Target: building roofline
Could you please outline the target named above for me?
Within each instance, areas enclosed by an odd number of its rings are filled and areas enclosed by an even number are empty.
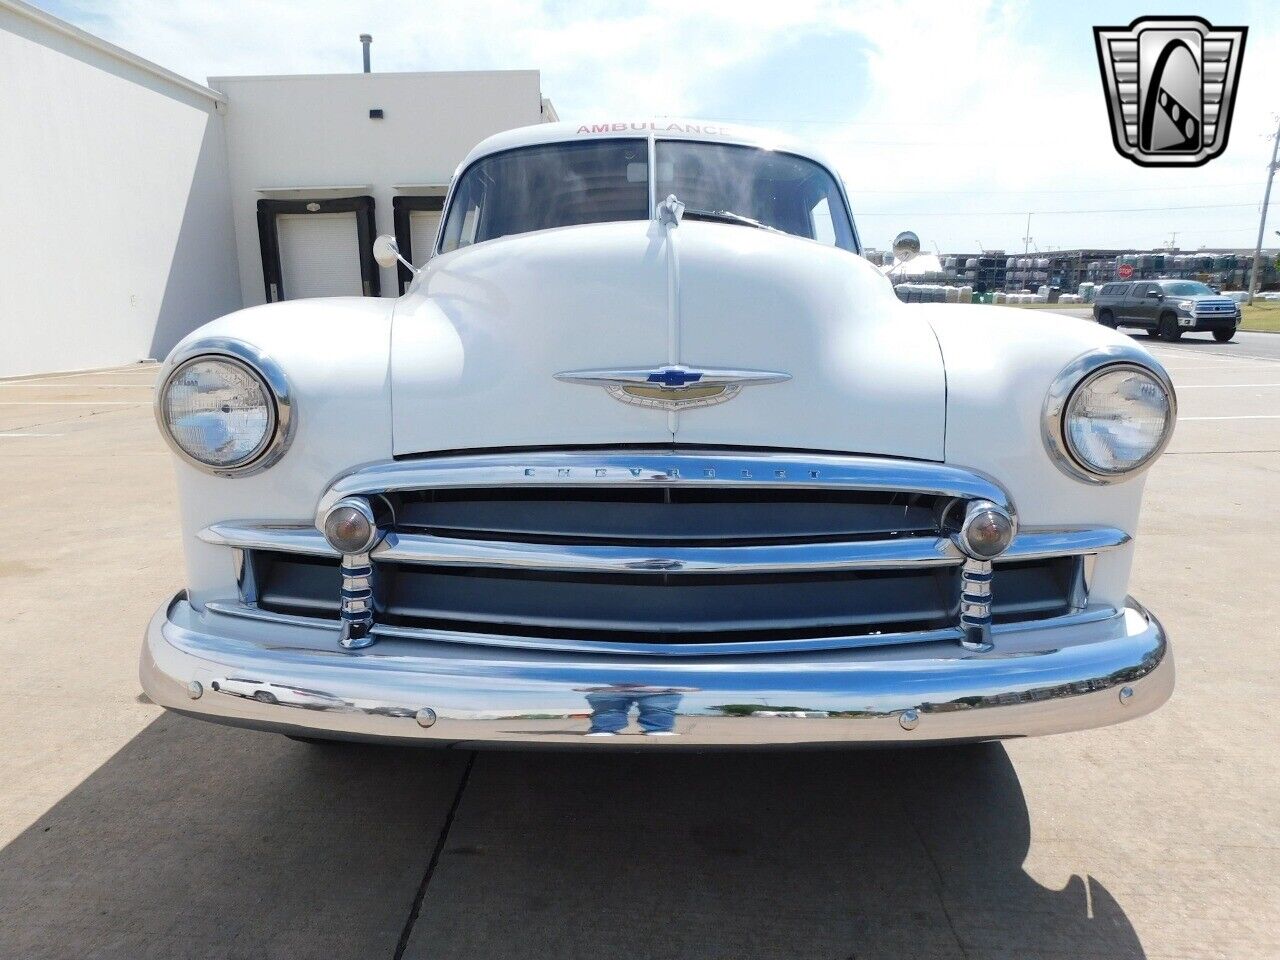
[[[0,0],[0,9],[5,10],[144,72],[164,80],[188,92],[208,99],[216,104],[226,104],[226,97],[219,92],[158,65],[81,29],[43,10],[21,0]]]
[[[530,74],[539,77],[540,71],[536,69],[508,69],[506,70],[453,70],[431,71],[375,71],[367,74],[360,71],[352,71],[321,73],[248,75],[225,75],[213,76],[206,78],[210,84],[227,81],[265,81],[328,80],[340,77],[368,79],[443,76],[474,76],[504,74]],[[1,4],[10,0],[0,0]]]

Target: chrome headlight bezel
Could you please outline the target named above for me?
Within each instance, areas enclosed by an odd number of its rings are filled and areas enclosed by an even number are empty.
[[[1046,448],[1055,464],[1068,475],[1088,483],[1100,485],[1122,482],[1144,473],[1166,448],[1172,436],[1177,416],[1177,397],[1170,377],[1160,364],[1139,348],[1123,345],[1113,345],[1081,356],[1068,365],[1055,379],[1047,394],[1042,415],[1042,432]],[[1122,470],[1110,471],[1102,470],[1077,454],[1070,443],[1065,420],[1077,392],[1099,377],[1113,371],[1134,370],[1150,377],[1162,387],[1168,399],[1169,411],[1167,425],[1161,438],[1138,463]]]
[[[290,385],[280,365],[266,354],[251,345],[239,340],[217,337],[193,341],[169,357],[154,398],[154,413],[162,436],[172,451],[186,463],[208,474],[224,477],[248,477],[262,472],[278,462],[291,444],[297,425],[297,413]],[[165,412],[165,406],[169,388],[174,378],[189,364],[208,359],[227,361],[244,369],[258,380],[268,400],[270,420],[266,439],[252,457],[231,467],[210,464],[190,455],[176,440],[169,429]]]

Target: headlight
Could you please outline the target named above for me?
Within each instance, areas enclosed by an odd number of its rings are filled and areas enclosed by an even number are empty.
[[[1045,408],[1045,442],[1061,467],[1076,477],[1097,483],[1115,482],[1133,475],[1149,464],[1168,444],[1176,417],[1176,399],[1170,382],[1161,369],[1144,362],[1131,362],[1116,356],[1130,353],[1126,348],[1119,347],[1082,358],[1065,370],[1052,387]]]
[[[1174,300],[1173,302],[1176,308],[1180,310],[1189,311],[1193,308],[1194,303],[1192,300],[1184,299],[1179,300]]]
[[[219,340],[198,342],[185,351],[163,383],[157,397],[157,417],[164,435],[176,452],[193,465],[220,475],[247,475],[266,468],[283,454],[291,424],[289,398],[283,377],[276,366],[248,346],[235,341]]]

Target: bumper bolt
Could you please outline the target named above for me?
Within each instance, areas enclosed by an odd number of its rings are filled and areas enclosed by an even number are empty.
[[[1134,691],[1132,687],[1128,686],[1124,686],[1119,691],[1118,696],[1122,705],[1128,705],[1134,695]]]
[[[198,680],[192,680],[187,685],[187,691],[189,698],[194,700],[200,698],[203,693],[203,686]]]
[[[415,718],[419,726],[427,729],[436,723],[437,715],[433,709],[425,707],[417,711]]]
[[[913,730],[918,726],[920,718],[917,709],[907,709],[900,714],[899,719],[899,723],[902,729],[909,731]]]

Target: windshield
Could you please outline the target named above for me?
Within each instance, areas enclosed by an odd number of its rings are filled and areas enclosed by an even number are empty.
[[[1213,295],[1213,290],[1204,283],[1193,281],[1181,281],[1162,284],[1163,291],[1168,295],[1175,296],[1186,296]]]
[[[648,141],[641,138],[549,144],[520,148],[482,158],[465,170],[454,190],[441,239],[441,253],[503,236],[578,224],[649,219]],[[672,193],[685,203],[685,217],[777,230],[856,252],[853,230],[842,196],[833,177],[821,165],[796,156],[756,148],[691,141],[660,141],[656,142],[657,196],[663,198]]]
[[[659,141],[656,146],[657,195],[660,199],[674,193],[686,206],[684,217],[718,219],[730,222],[753,221],[760,225],[851,251],[855,249],[852,228],[840,193],[833,177],[821,165],[797,156],[745,146],[713,144],[694,141]]]
[[[468,168],[457,185],[442,236],[441,252],[508,235],[586,223],[649,219],[647,140],[634,139],[551,144],[517,149],[485,157]]]

